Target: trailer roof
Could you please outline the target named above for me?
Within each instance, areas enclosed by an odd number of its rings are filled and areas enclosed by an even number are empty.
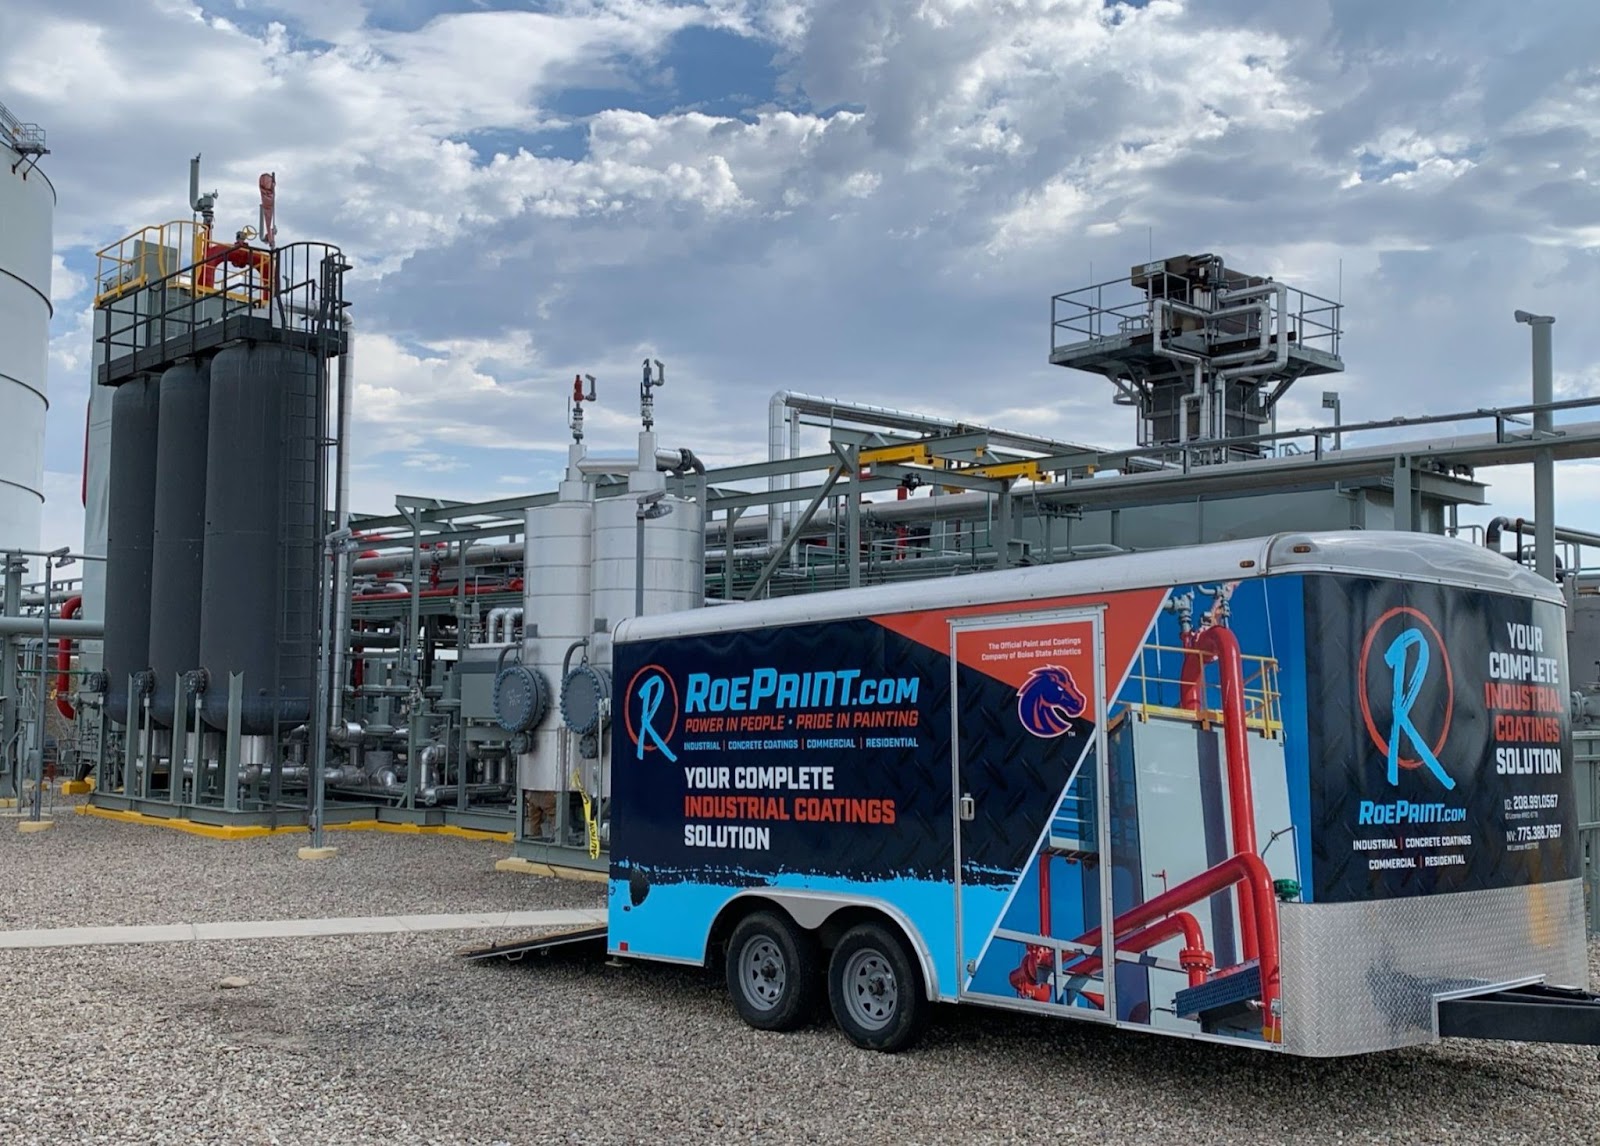
[[[1244,579],[1277,573],[1331,572],[1427,581],[1564,602],[1560,587],[1486,547],[1432,534],[1374,531],[1287,534],[1179,548],[1123,554],[1039,566],[786,597],[630,619],[618,625],[615,639],[621,642],[1014,601],[1019,602],[1184,584]]]

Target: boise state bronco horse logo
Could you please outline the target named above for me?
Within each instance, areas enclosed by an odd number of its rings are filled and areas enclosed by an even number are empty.
[[[1079,688],[1069,670],[1059,665],[1045,665],[1032,670],[1018,691],[1018,716],[1023,726],[1033,735],[1042,738],[1055,738],[1070,732],[1073,719],[1081,717],[1087,708],[1087,698]]]

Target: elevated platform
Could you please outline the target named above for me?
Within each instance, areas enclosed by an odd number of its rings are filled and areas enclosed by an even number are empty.
[[[315,333],[285,328],[267,317],[253,314],[235,314],[195,326],[181,334],[112,358],[97,367],[96,380],[100,385],[117,386],[141,376],[158,373],[182,359],[238,343],[278,343],[295,347],[324,358],[334,358],[346,352],[348,336],[342,332]]]
[[[1186,377],[1188,372],[1169,356],[1157,354],[1153,332],[1146,329],[1142,332],[1118,333],[1062,343],[1052,347],[1049,361],[1054,365],[1112,376],[1123,375],[1154,381],[1166,377]],[[1344,368],[1341,359],[1328,351],[1300,343],[1298,331],[1290,330],[1288,337],[1287,363],[1277,376],[1291,380],[1342,372]],[[1235,343],[1218,343],[1211,346],[1211,353],[1218,356],[1250,350],[1255,340],[1242,340]],[[1277,349],[1278,339],[1275,335],[1268,344]],[[1169,343],[1178,349],[1183,346],[1177,339]]]

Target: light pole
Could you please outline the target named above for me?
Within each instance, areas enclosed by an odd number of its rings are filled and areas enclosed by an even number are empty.
[[[672,505],[662,503],[667,491],[663,489],[643,494],[637,499],[636,518],[636,566],[635,589],[635,616],[642,616],[644,612],[644,541],[645,521],[660,518],[672,513]]]
[[[1532,357],[1533,438],[1537,441],[1548,441],[1554,427],[1549,406],[1553,399],[1552,335],[1553,317],[1516,310],[1513,319],[1531,327]],[[1547,446],[1535,453],[1534,474],[1535,564],[1539,576],[1555,580],[1555,526],[1553,454]]]
[[[1334,422],[1334,450],[1342,449],[1342,435],[1339,428],[1341,424],[1341,400],[1338,391],[1323,391],[1321,401],[1322,408],[1332,410]]]

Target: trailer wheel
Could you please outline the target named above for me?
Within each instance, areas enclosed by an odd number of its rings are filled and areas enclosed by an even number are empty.
[[[922,994],[920,976],[901,938],[880,924],[864,922],[847,932],[833,950],[828,973],[831,1008],[836,1022],[848,1038],[861,1048],[891,1053],[910,1047],[919,1036],[930,1006]]]
[[[821,961],[815,938],[786,919],[766,911],[751,914],[739,923],[727,944],[726,981],[736,1011],[745,1022],[758,1030],[790,1031],[810,1021],[820,999]]]

